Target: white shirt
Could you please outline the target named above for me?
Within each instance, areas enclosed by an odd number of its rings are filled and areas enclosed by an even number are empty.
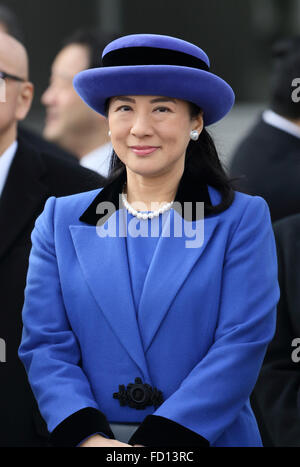
[[[102,176],[107,177],[109,172],[110,162],[113,148],[110,142],[94,150],[86,155],[80,159],[80,165],[84,167],[88,168],[97,172]]]
[[[272,126],[288,133],[298,138],[300,138],[300,126],[299,126],[287,119],[279,115],[271,110],[267,110],[263,112],[262,117],[265,122]]]
[[[9,171],[11,165],[17,150],[18,146],[18,142],[15,140],[9,147],[0,157],[0,195],[1,197],[4,188]]]

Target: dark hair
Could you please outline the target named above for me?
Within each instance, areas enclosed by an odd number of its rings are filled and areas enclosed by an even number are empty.
[[[213,139],[204,127],[197,142],[190,140],[187,149],[185,163],[185,172],[187,169],[194,178],[204,179],[207,184],[215,188],[220,192],[222,199],[218,205],[207,207],[207,213],[212,214],[217,214],[226,210],[232,203],[234,199],[234,191],[232,181],[227,175],[220,161]],[[126,171],[125,165],[113,150],[110,166],[109,176],[106,182],[106,185]],[[202,111],[199,107],[190,102],[190,112],[191,118],[196,117]]]
[[[0,24],[3,24],[6,28],[8,34],[12,36],[16,39],[23,44],[24,44],[24,34],[17,16],[16,15],[10,8],[4,5],[0,5]]]
[[[79,29],[64,40],[62,44],[62,48],[75,44],[76,44],[88,47],[90,58],[88,68],[96,68],[101,66],[101,59],[102,53],[107,44],[119,37],[117,34],[109,34],[99,33],[99,31],[91,29]]]
[[[292,96],[293,86],[292,88],[292,83],[295,78],[300,78],[300,36],[296,36],[281,40],[275,43],[272,50],[273,64],[273,70],[271,78],[271,98],[270,105],[271,109],[284,117],[292,119],[300,118],[300,107],[299,103],[293,101]]]

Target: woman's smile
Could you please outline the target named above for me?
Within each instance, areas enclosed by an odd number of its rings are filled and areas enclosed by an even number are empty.
[[[131,146],[130,148],[134,153],[138,155],[143,156],[151,154],[158,149],[159,149],[159,147],[153,146]]]

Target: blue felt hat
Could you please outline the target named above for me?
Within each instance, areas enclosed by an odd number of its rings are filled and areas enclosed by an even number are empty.
[[[151,95],[164,96],[186,100],[196,104],[203,110],[204,126],[215,123],[226,115],[234,104],[234,93],[231,87],[222,79],[209,71],[210,64],[209,59],[203,50],[195,45],[183,40],[169,36],[148,34],[135,34],[119,38],[107,45],[102,54],[102,67],[85,70],[76,75],[73,82],[75,89],[84,102],[100,114],[106,116],[106,102],[108,98],[123,95]]]

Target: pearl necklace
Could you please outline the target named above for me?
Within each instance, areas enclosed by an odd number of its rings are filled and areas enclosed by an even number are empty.
[[[124,190],[125,184],[122,191],[122,201],[124,205],[128,212],[139,219],[145,219],[143,220],[151,219],[158,216],[171,209],[172,206],[174,201],[165,204],[164,206],[157,210],[149,213],[148,214],[136,211],[128,202],[126,198],[124,192]]]

